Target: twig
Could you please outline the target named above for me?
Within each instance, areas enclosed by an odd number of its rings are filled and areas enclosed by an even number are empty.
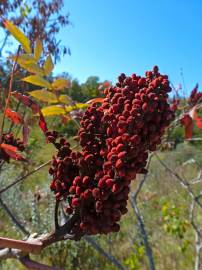
[[[112,263],[118,268],[116,269],[125,270],[124,266],[113,256],[109,254],[106,252],[105,251],[105,250],[101,248],[93,238],[88,236],[84,236],[84,239],[96,250],[105,257]]]
[[[144,243],[145,250],[149,263],[150,270],[155,270],[155,266],[153,254],[152,249],[149,243],[148,236],[145,228],[144,221],[137,204],[137,198],[148,176],[146,173],[140,182],[135,192],[133,193],[132,193],[130,201],[138,222],[138,226]],[[150,154],[147,165],[147,168],[148,170],[153,154]]]
[[[139,195],[139,193],[141,190],[148,176],[148,174],[145,174],[141,181],[140,181],[138,186],[135,192],[131,195],[134,197],[132,198],[136,200],[138,195]],[[148,159],[147,166],[146,168],[148,169],[151,162],[151,157],[152,159],[153,154],[150,154],[149,158]]]
[[[0,58],[2,55],[2,51],[5,46],[9,35],[8,32],[7,32],[1,47],[0,50]]]
[[[28,255],[26,256],[25,256],[21,258],[20,257],[20,261],[27,269],[38,270],[62,270],[60,267],[60,269],[57,267],[51,267],[44,264],[42,264],[38,262],[31,260]]]
[[[0,198],[0,204],[9,216],[14,224],[22,231],[22,233],[28,236],[30,234],[24,227],[20,222],[14,215],[8,207],[3,201],[1,197]]]
[[[5,249],[0,250],[0,260],[9,259],[18,259],[27,269],[38,270],[63,270],[56,267],[51,267],[40,263],[32,260],[30,258],[28,255],[23,255],[25,254],[21,251],[17,249],[3,248]]]
[[[14,74],[15,68],[16,70],[17,62],[21,46],[19,46],[17,51],[17,55],[14,63],[12,69],[10,81],[9,86],[8,96],[7,97],[5,106],[2,118],[2,121],[0,129],[0,146],[2,142],[3,131],[4,127],[4,123],[6,114],[6,111],[8,107],[10,100],[12,89]]]
[[[142,238],[143,238],[145,250],[149,263],[150,270],[155,270],[155,265],[153,255],[153,253],[149,243],[148,236],[145,227],[143,217],[142,217],[138,207],[137,204],[136,200],[132,197],[130,201],[132,206],[134,210],[134,212],[138,221],[138,224]]]
[[[196,196],[193,192],[191,188],[189,183],[182,178],[181,178],[179,174],[178,174],[166,165],[160,158],[156,153],[155,155],[156,157],[162,166],[176,178],[182,186],[186,189],[193,200],[202,208],[202,205],[200,201],[199,200],[199,196]]]
[[[19,178],[7,186],[3,188],[0,190],[0,194],[4,192],[13,186],[24,180],[28,177],[32,175],[41,169],[50,164],[52,160],[50,160],[46,162],[35,168],[33,171],[29,172],[25,175]]]
[[[58,216],[59,202],[60,201],[56,200],[54,214],[55,226],[55,230],[58,230],[59,229]]]

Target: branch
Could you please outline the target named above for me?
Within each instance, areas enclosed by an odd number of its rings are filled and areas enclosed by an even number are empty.
[[[30,234],[18,220],[10,210],[7,205],[3,202],[2,198],[0,196],[0,203],[3,208],[7,214],[8,214],[12,221],[25,235],[29,235]]]
[[[147,180],[148,174],[145,174],[141,181],[140,182],[136,190],[131,196],[130,202],[131,204],[137,219],[140,232],[143,239],[145,249],[146,253],[149,263],[150,270],[155,270],[155,265],[154,261],[153,254],[151,247],[149,243],[148,236],[145,228],[144,221],[137,204],[137,198],[146,180]],[[147,169],[148,169],[151,162],[151,159],[153,155],[154,154],[150,154],[147,165]]]
[[[142,217],[138,207],[137,204],[137,203],[133,196],[130,201],[132,206],[134,210],[134,212],[138,221],[138,224],[142,238],[143,238],[145,250],[149,261],[150,270],[155,270],[155,265],[153,255],[153,253],[149,243],[148,236],[145,227],[143,217]]]
[[[132,195],[133,199],[136,200],[137,200],[137,198],[146,180],[148,176],[148,173],[144,175],[144,176],[140,182],[136,190]],[[146,168],[147,169],[149,168],[153,154],[150,154],[148,160]]]
[[[93,238],[88,236],[84,236],[84,239],[97,251],[102,255],[105,257],[120,270],[125,270],[125,269],[121,263],[113,256],[109,254],[97,244],[97,243]]]
[[[156,153],[155,155],[162,166],[176,178],[179,182],[188,192],[192,199],[196,202],[198,206],[202,208],[202,204],[200,203],[199,198],[201,196],[196,196],[193,192],[191,188],[189,183],[182,178],[181,178],[179,174],[178,174],[166,165],[160,158]]]
[[[0,130],[0,146],[2,142],[3,131],[4,127],[4,123],[6,114],[6,111],[8,107],[10,100],[12,89],[14,74],[17,64],[17,62],[20,50],[21,47],[19,46],[17,51],[17,55],[15,61],[13,65],[12,70],[11,76],[9,84],[8,96],[7,97],[5,106],[3,114],[2,119]]]
[[[34,261],[29,258],[29,256],[25,256],[21,258],[20,257],[20,261],[27,269],[38,270],[61,270],[63,269],[59,269],[58,267],[51,267],[44,264],[39,263],[39,262]]]
[[[31,175],[35,173],[46,166],[50,164],[52,160],[50,160],[46,162],[35,168],[33,171],[29,172],[23,176],[19,178],[7,186],[3,188],[0,190],[0,194],[4,192],[13,186],[20,182],[24,180]]]
[[[9,36],[9,33],[7,32],[1,47],[0,50],[0,58],[2,56],[2,52],[6,44],[7,40]]]
[[[6,248],[1,250],[0,251],[0,260],[7,259],[18,259],[27,269],[38,270],[63,270],[56,267],[51,267],[44,264],[42,264],[38,262],[31,260],[28,255],[24,255],[23,252],[17,249],[12,249]]]

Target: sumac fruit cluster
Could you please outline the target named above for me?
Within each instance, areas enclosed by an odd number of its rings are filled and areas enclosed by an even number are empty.
[[[146,166],[149,151],[156,151],[158,143],[160,145],[162,136],[166,128],[174,118],[174,113],[168,102],[168,94],[171,90],[167,76],[159,73],[157,65],[151,71],[147,71],[144,78],[133,74],[130,78],[123,74],[118,77],[118,81],[115,86],[105,89],[105,97],[101,106],[95,103],[89,106],[84,115],[81,121],[81,127],[78,133],[80,138],[81,152],[76,152],[72,151],[68,142],[63,138],[58,138],[57,134],[50,133],[48,137],[51,142],[52,140],[58,149],[57,155],[53,157],[50,173],[53,177],[50,187],[54,192],[57,200],[66,200],[69,204],[65,211],[70,214],[75,212],[79,213],[79,219],[76,223],[73,230],[74,233],[93,234],[115,232],[119,231],[119,222],[122,215],[127,212],[127,203],[130,186],[131,181],[136,178],[136,174],[147,173]]]

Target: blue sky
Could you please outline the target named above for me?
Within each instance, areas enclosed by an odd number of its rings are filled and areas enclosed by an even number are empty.
[[[65,56],[59,64],[55,67],[55,72],[68,72],[74,77],[78,78],[80,82],[85,81],[88,76],[97,75],[103,80],[107,79],[115,82],[118,75],[122,72],[129,74],[134,73],[142,74],[156,64],[160,66],[160,71],[169,75],[171,81],[175,84],[182,83],[182,79],[180,73],[182,67],[186,86],[189,92],[197,81],[202,86],[202,0],[196,0],[189,1],[183,0],[166,0],[162,1],[158,0],[144,0],[140,1],[134,0],[73,0],[65,0],[65,6],[62,12],[70,12],[70,18],[72,25],[62,30],[59,38],[71,48],[72,56]]]

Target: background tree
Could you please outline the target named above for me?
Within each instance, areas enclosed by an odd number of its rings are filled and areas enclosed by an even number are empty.
[[[64,4],[62,0],[33,0],[29,1],[15,0],[11,1],[4,0],[0,2],[0,16],[8,19],[16,25],[20,27],[26,34],[31,42],[31,44],[34,44],[34,41],[38,38],[43,41],[44,45],[44,51],[45,55],[50,52],[54,57],[54,61],[55,63],[60,60],[61,55],[65,55],[65,54],[70,52],[66,45],[62,45],[60,40],[58,40],[57,35],[62,27],[64,27],[70,24],[69,19],[69,14],[62,15],[61,10]],[[0,52],[0,56],[2,56],[2,53],[6,45],[8,44],[10,35],[8,31],[4,29],[5,35],[1,43]]]

